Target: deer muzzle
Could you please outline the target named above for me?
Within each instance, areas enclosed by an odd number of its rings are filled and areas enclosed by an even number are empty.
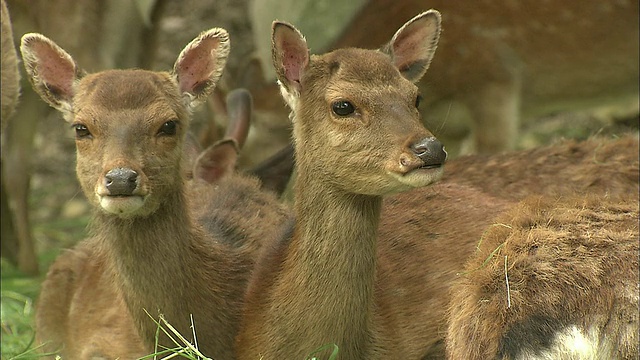
[[[447,154],[442,143],[434,137],[428,137],[410,145],[412,151],[424,164],[419,168],[437,168],[443,166],[447,158]]]
[[[100,189],[97,193],[101,207],[106,211],[113,214],[121,216],[125,216],[133,214],[144,205],[144,197],[139,192],[140,175],[135,171],[129,168],[119,167],[111,170],[106,173],[103,179],[103,183]]]

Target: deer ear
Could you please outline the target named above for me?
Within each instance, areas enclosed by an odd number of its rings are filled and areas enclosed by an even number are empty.
[[[248,136],[251,123],[251,119],[253,107],[252,97],[248,90],[241,88],[230,91],[226,98],[228,125],[225,135],[225,139],[234,139],[239,148],[242,148]]]
[[[75,91],[74,87],[83,74],[71,56],[51,40],[41,34],[29,33],[22,37],[20,48],[25,68],[34,89],[44,101],[63,113],[67,121],[72,113],[73,98]]]
[[[186,95],[189,105],[196,105],[205,100],[208,95],[212,92],[223,71],[230,49],[229,37],[226,30],[219,28],[214,28],[202,33],[186,46],[180,54],[174,65],[173,73],[177,80],[181,94]]]
[[[194,165],[193,174],[194,178],[203,180],[208,183],[214,183],[226,175],[234,171],[237,161],[239,151],[239,147],[237,143],[234,139],[223,139],[210,146],[201,153],[196,160]]]
[[[301,86],[300,82],[305,68],[309,61],[309,51],[306,41],[301,33],[294,27],[287,23],[275,21],[272,26],[272,56],[273,62],[278,79],[282,85],[288,92],[297,97],[301,90]]]
[[[239,151],[243,145],[247,137],[249,130],[252,107],[252,99],[250,93],[244,89],[235,89],[228,94],[226,100],[228,115],[228,126],[223,139],[212,145],[199,155],[195,162],[193,170],[193,177],[210,183],[214,183],[227,174],[232,173],[235,169],[237,162]]]
[[[416,16],[403,25],[395,34],[392,39],[382,50],[391,56],[394,64],[405,78],[415,83],[425,74],[435,53],[441,30],[441,16],[439,12],[433,9],[422,13]]]

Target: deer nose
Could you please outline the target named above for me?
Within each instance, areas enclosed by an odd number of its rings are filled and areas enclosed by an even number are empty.
[[[411,145],[411,149],[415,155],[421,159],[424,163],[423,168],[439,167],[443,165],[447,157],[447,154],[441,142],[434,137],[427,137]]]
[[[133,195],[133,191],[136,189],[138,181],[138,175],[136,171],[126,168],[116,168],[109,171],[105,176],[105,185],[111,196],[129,196]]]

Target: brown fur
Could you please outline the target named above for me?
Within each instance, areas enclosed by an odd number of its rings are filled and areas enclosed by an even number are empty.
[[[453,287],[447,338],[448,358],[453,359],[635,359],[638,355],[638,196],[618,202],[601,197],[582,197],[553,200],[536,197],[528,198],[511,211],[498,218],[483,236],[476,252],[466,265],[460,283]],[[562,348],[563,342],[556,337],[559,333],[574,327],[591,342],[584,344],[584,352],[572,352]]]
[[[57,258],[42,285],[36,312],[37,343],[45,343],[43,351],[54,354],[60,354],[76,359],[86,359],[98,357],[109,359],[129,359],[141,357],[149,353],[149,348],[145,347],[125,303],[116,277],[108,264],[108,254],[102,250],[94,237],[83,241]],[[240,129],[249,124],[249,113],[245,111],[234,111],[237,107],[246,108],[251,104],[234,102],[228,106],[236,114],[229,117],[230,126],[223,141],[213,145],[204,152],[197,150],[198,144],[188,137],[183,161],[190,169],[185,175],[192,179],[192,173],[201,174],[200,169],[213,161],[224,164],[217,172],[218,178],[212,180],[215,184],[198,177],[194,178],[187,184],[190,203],[189,208],[197,222],[204,225],[206,230],[213,235],[217,241],[254,250],[259,238],[274,236],[267,232],[283,221],[287,213],[270,193],[262,191],[259,180],[233,173],[238,147],[243,141],[246,133]],[[271,226],[251,227],[251,222],[259,219]],[[242,201],[244,206],[237,206],[237,201]]]
[[[420,123],[415,106],[417,90],[411,82],[419,79],[427,68],[439,35],[439,13],[431,12],[418,16],[400,29],[387,48],[391,56],[377,51],[358,49],[344,49],[310,58],[302,35],[286,23],[273,23],[274,64],[279,75],[285,97],[292,109],[297,170],[294,203],[296,222],[280,239],[266,247],[247,292],[243,322],[235,345],[240,359],[303,358],[325,344],[337,344],[341,359],[388,358],[396,350],[404,352],[395,341],[394,328],[387,328],[375,301],[377,232],[384,195],[430,184],[439,178],[440,169],[414,169],[429,163],[411,150],[416,143],[432,136]],[[335,100],[347,100],[354,104],[356,111],[343,117],[330,113]],[[424,151],[435,157],[444,155],[441,145]],[[313,356],[327,357],[328,352],[324,351]]]
[[[141,16],[142,9],[136,6],[136,1],[122,0],[98,1],[55,0],[6,0],[13,24],[13,30],[17,43],[23,34],[33,32],[44,33],[57,41],[62,47],[75,54],[77,60],[90,71],[94,71],[118,67],[133,67],[139,65],[139,58],[148,55],[151,42],[145,36],[147,30]],[[30,192],[32,168],[41,146],[34,143],[40,119],[46,118],[52,115],[52,111],[25,82],[22,86],[22,94],[12,122],[6,129],[3,141],[2,161],[5,168],[11,170],[3,172],[2,179],[11,207],[10,211],[3,211],[3,223],[12,221],[12,226],[2,226],[2,243],[18,249],[17,261],[18,267],[22,272],[33,275],[38,274],[39,269],[30,220],[28,196]],[[3,257],[8,254],[3,251]]]
[[[81,359],[131,359],[141,357],[149,353],[149,349],[144,346],[125,304],[124,299],[117,285],[118,280],[106,262],[108,257],[94,237],[82,241],[75,247],[62,253],[51,266],[41,287],[36,313],[36,344],[43,344],[42,352],[61,355],[66,358]]]
[[[319,160],[309,153],[329,151],[315,143],[331,144],[330,140],[315,140],[313,136],[322,137],[313,126],[321,120],[307,120],[319,115],[308,110],[319,106],[305,104],[305,78],[301,79],[302,96],[296,100],[297,84],[284,81],[281,73],[280,78],[286,89],[283,94],[295,110],[294,129],[298,165],[303,173],[319,168],[314,177],[333,176],[320,186],[311,178],[305,176],[296,188],[296,211],[298,224],[290,228],[280,240],[266,246],[249,287],[243,325],[236,343],[240,358],[302,358],[326,343],[335,342],[340,347],[339,358],[373,358],[440,359],[444,357],[444,340],[447,329],[446,314],[450,288],[458,280],[466,262],[495,216],[515,206],[511,202],[532,193],[555,195],[581,190],[604,196],[637,191],[638,177],[632,175],[637,168],[636,141],[631,137],[615,141],[592,140],[578,144],[569,142],[542,149],[501,155],[490,158],[475,156],[452,162],[452,172],[439,184],[388,197],[384,201],[379,229],[375,270],[371,268],[371,244],[377,243],[359,226],[368,221],[375,223],[375,207],[354,201],[351,205],[360,209],[358,214],[345,210],[336,199],[332,186],[342,183],[344,173],[332,173],[335,163],[349,159]],[[363,182],[364,175],[356,170],[363,164],[355,164],[349,171],[353,187]],[[482,188],[482,178],[497,185],[484,187],[488,193],[461,184],[467,183]],[[519,191],[501,192],[496,189],[507,184]],[[364,231],[358,239],[346,244],[347,238]],[[322,234],[315,237],[300,236],[308,232]],[[600,164],[598,155],[603,155],[605,164]],[[314,89],[332,88],[324,84]],[[305,240],[314,244],[308,249]],[[310,68],[317,59],[312,57]],[[336,137],[337,132],[326,130]]]
[[[160,313],[187,338],[193,337],[189,315],[193,315],[199,348],[207,355],[222,359],[232,359],[232,340],[237,328],[237,317],[251,263],[248,247],[230,248],[219,234],[210,234],[194,219],[198,216],[186,197],[182,149],[189,123],[188,106],[204,99],[219,77],[228,51],[228,39],[225,30],[213,29],[202,34],[183,50],[172,73],[137,70],[112,70],[83,76],[69,55],[43,36],[34,34],[23,37],[22,53],[32,81],[44,100],[61,111],[69,122],[85,126],[90,135],[76,126],[77,174],[85,194],[94,207],[94,217],[91,225],[93,256],[97,256],[95,271],[87,271],[87,277],[77,282],[76,297],[69,302],[52,285],[43,296],[62,297],[61,306],[70,309],[77,307],[89,309],[94,301],[101,305],[107,301],[93,299],[92,289],[81,285],[96,275],[97,295],[110,293],[114,299],[110,310],[120,314],[114,321],[114,331],[121,325],[126,332],[132,318],[147,353],[151,351],[157,327],[144,311],[156,318]],[[86,328],[64,328],[66,322],[84,314],[52,311],[41,303],[38,312],[40,318],[58,314],[62,318],[40,319],[40,324],[57,324],[50,328],[70,338],[79,333],[98,336],[104,323],[93,324],[87,313]],[[113,168],[132,168],[138,173],[133,195],[114,199],[104,195],[111,191],[106,177]],[[262,196],[259,203],[281,215],[275,196]],[[256,233],[246,228],[246,240],[249,244],[257,242],[256,236],[275,236],[262,229]],[[104,356],[135,353],[139,347],[128,349],[110,349]],[[230,181],[216,188],[209,186],[210,191],[234,191],[236,184]],[[103,350],[87,348],[66,356],[77,358]],[[118,304],[118,293],[122,296],[130,314],[123,313]],[[50,336],[59,341],[67,339],[48,332],[40,335],[44,341]],[[192,196],[214,196],[215,192],[193,192]],[[165,128],[173,121],[177,123],[175,134]],[[173,344],[162,335],[159,342],[166,346]],[[245,188],[257,187],[255,180],[249,180]],[[60,276],[60,283],[71,282],[69,276]],[[63,350],[77,351],[68,341]],[[142,203],[135,202],[136,196],[145,196]],[[57,278],[55,267],[50,276]],[[230,225],[234,219],[226,219]]]
[[[638,191],[639,173],[639,149],[638,134],[634,133],[615,138],[594,137],[584,141],[566,140],[560,141],[555,144],[529,150],[499,154],[490,156],[474,155],[459,157],[447,163],[443,182],[451,181],[476,187],[494,196],[515,200],[519,200],[531,194],[561,195],[577,191],[581,193],[589,193],[614,197],[625,197]]]

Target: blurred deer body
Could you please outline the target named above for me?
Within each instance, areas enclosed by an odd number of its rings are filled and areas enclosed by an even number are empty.
[[[562,111],[591,110],[605,108],[604,114],[634,116],[638,114],[639,44],[634,40],[639,37],[638,0],[611,1],[585,4],[530,1],[497,2],[484,0],[471,5],[437,0],[427,5],[442,12],[444,29],[440,43],[442,50],[431,65],[430,76],[422,80],[419,86],[425,98],[423,120],[443,142],[453,156],[461,152],[494,153],[515,148],[518,144],[520,129],[540,117]],[[271,0],[255,0],[250,11],[258,57],[266,65],[271,57],[266,35],[269,22],[274,18],[301,23],[303,32],[324,26],[343,28],[334,38],[323,38],[319,34],[309,40],[312,49],[323,51],[344,47],[375,47],[387,40],[405,19],[424,9],[424,1],[369,0],[347,10],[351,20],[344,23],[344,15],[336,15],[337,8],[316,6],[315,2],[296,2],[288,13],[274,13],[280,7]],[[280,119],[284,119],[283,108],[273,106],[275,92],[266,87],[256,87],[257,108],[281,112]],[[272,87],[273,70],[265,68],[265,82]],[[334,33],[327,30],[317,32],[327,37]],[[274,126],[272,131],[286,131]]]

